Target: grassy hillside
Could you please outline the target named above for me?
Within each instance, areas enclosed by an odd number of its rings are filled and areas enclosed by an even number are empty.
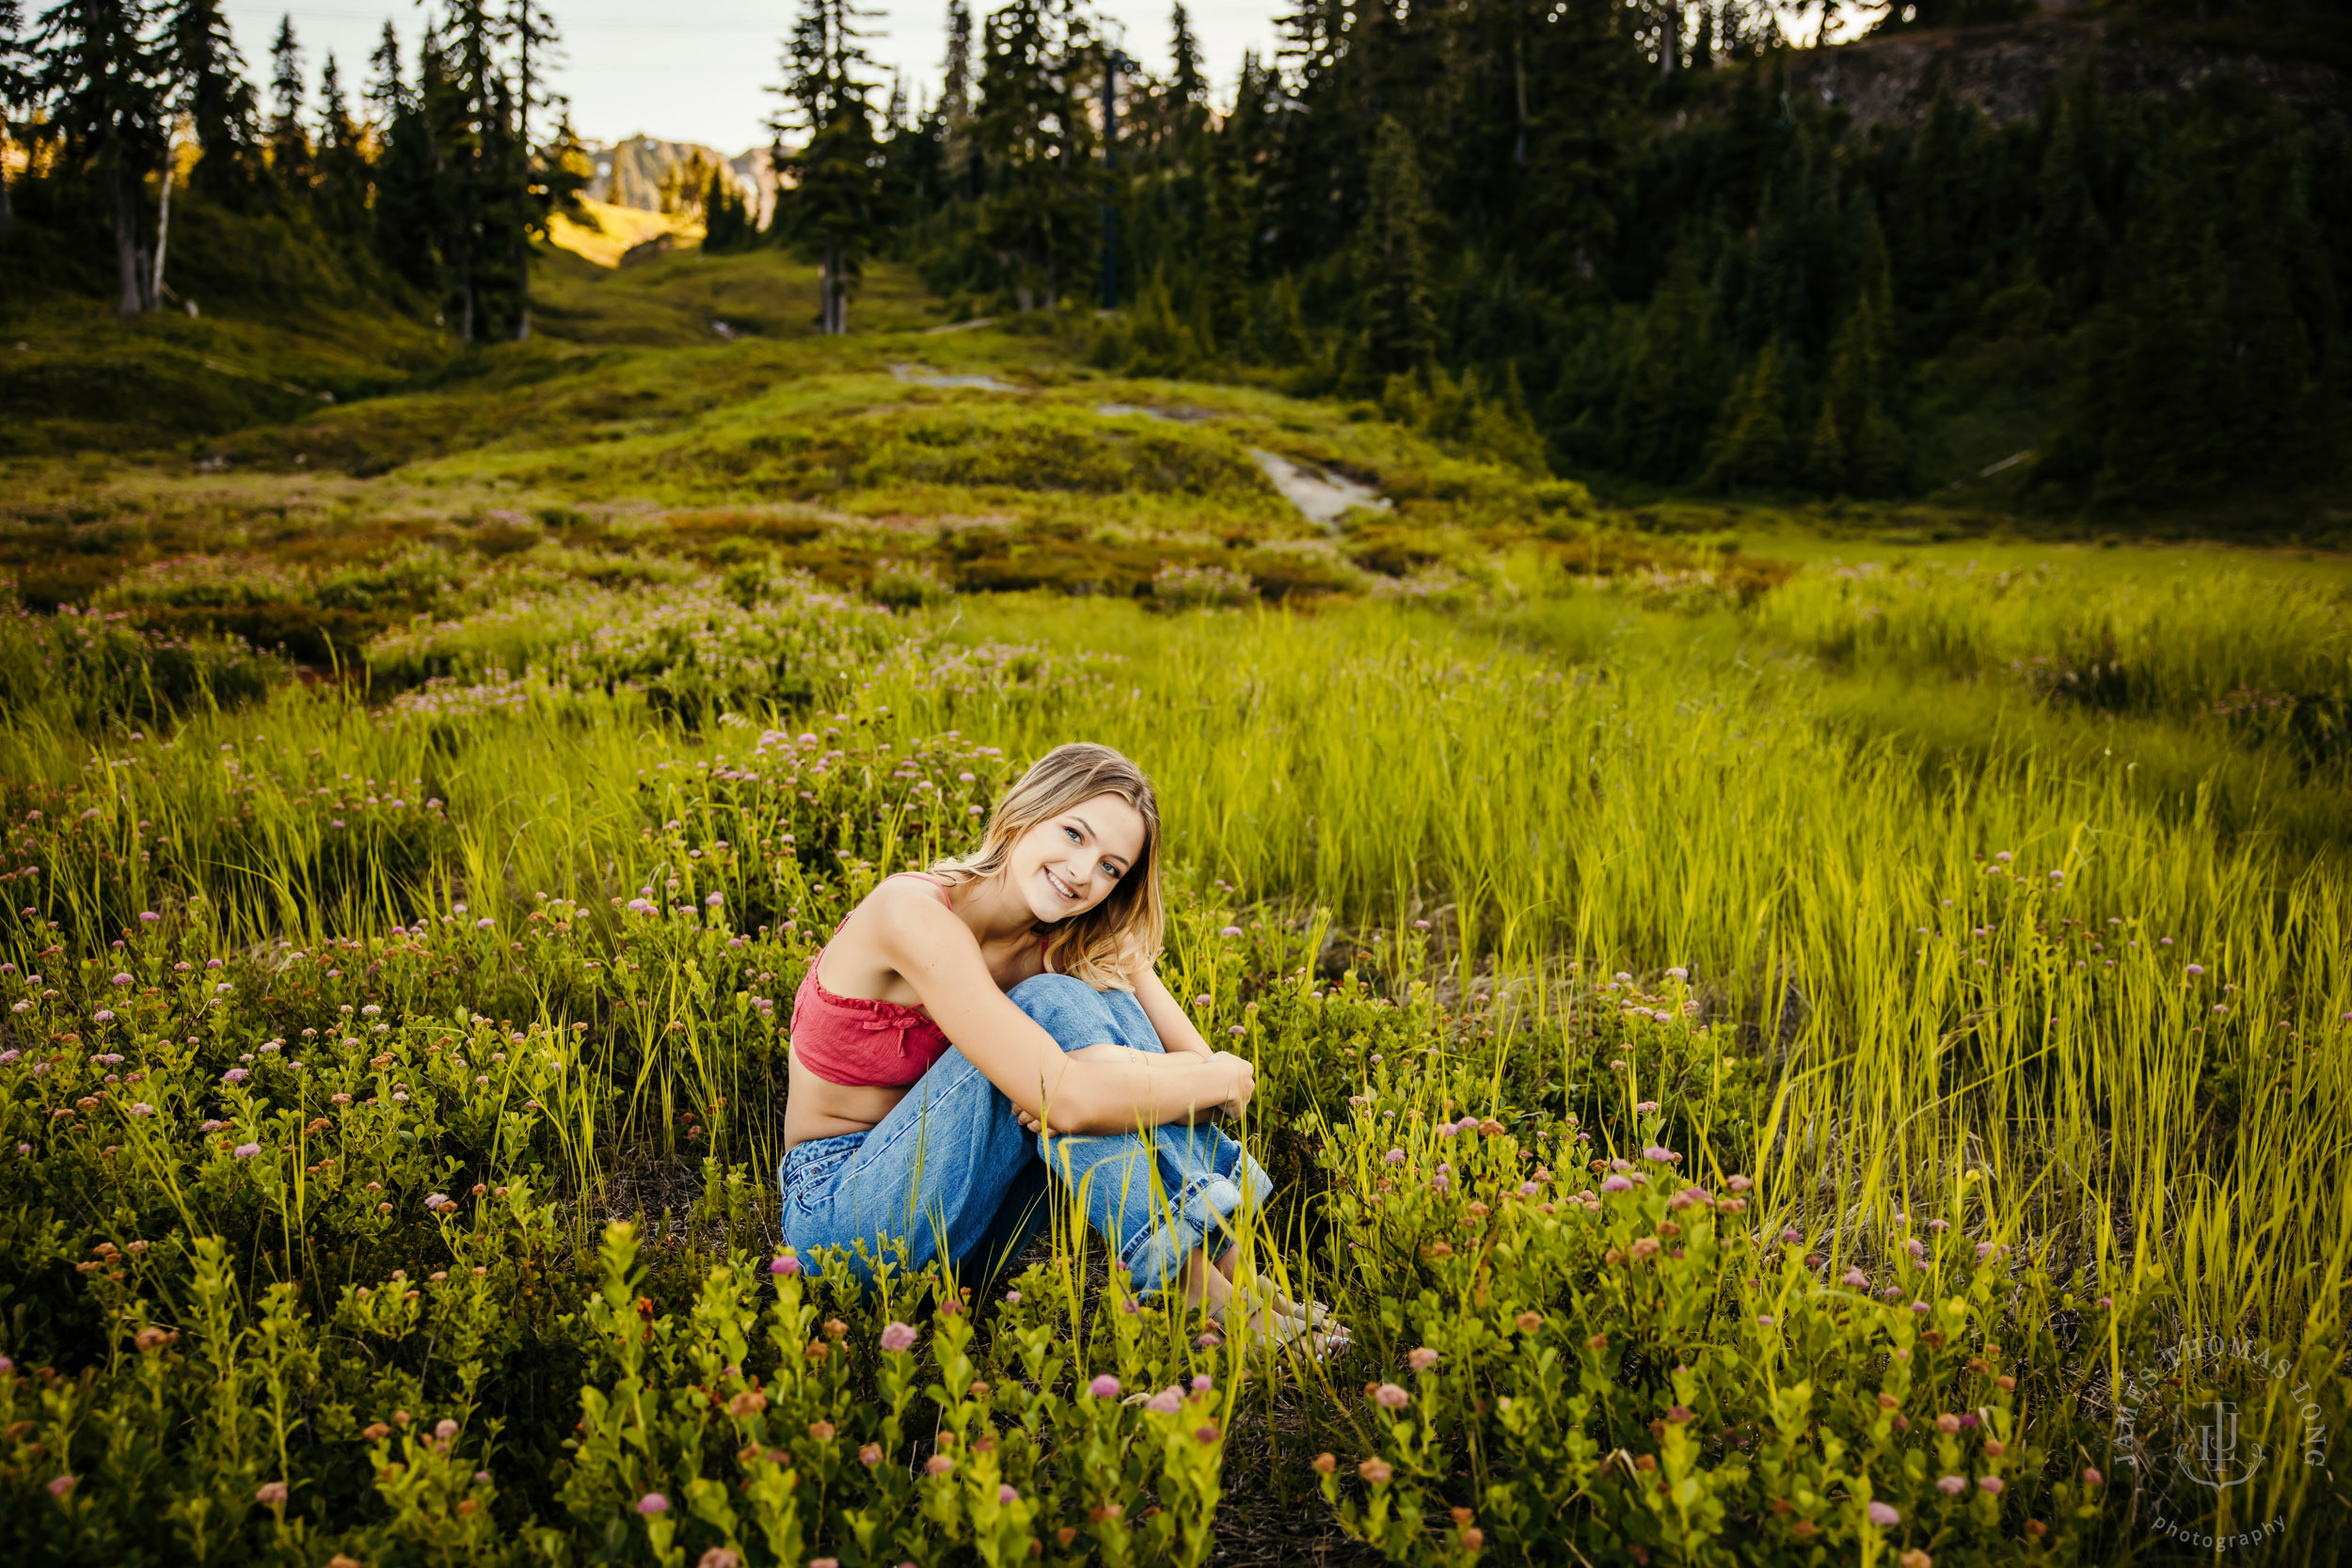
[[[551,215],[548,238],[554,247],[566,250],[604,267],[614,267],[633,246],[665,238],[680,245],[699,242],[703,226],[673,214],[581,198],[579,217],[559,212]]]
[[[534,341],[379,361],[389,389],[233,430],[0,457],[0,572],[28,610],[0,615],[0,1219],[15,1247],[0,1283],[0,1561],[852,1563],[1868,1561],[1956,1568],[2140,1560],[2152,1508],[2219,1535],[2279,1520],[2267,1561],[2318,1568],[2344,1516],[2316,1469],[2281,1463],[2244,1492],[2123,1484],[2115,1391],[2170,1346],[2246,1336],[2299,1401],[2244,1400],[2249,1445],[2345,1428],[2344,1227],[2323,1195],[2346,1183],[2352,562],[2321,552],[2023,539],[1956,509],[1609,508],[1529,468],[1492,407],[1343,404],[1090,369],[1091,316],[948,330],[898,272],[875,269],[846,341],[813,337],[809,270],[782,258],[668,256],[616,271],[549,257]],[[1250,1265],[1328,1302],[1356,1337],[1329,1364],[1289,1360],[1116,1282],[1075,1224],[1035,1243],[993,1289],[915,1272],[858,1296],[777,1252],[787,1006],[821,939],[882,874],[960,849],[1030,757],[1076,736],[1122,747],[1160,786],[1172,899],[1163,975],[1205,1037],[1256,1065],[1243,1138],[1276,1185],[1239,1215]],[[2146,1396],[2147,1445],[2194,1430],[2209,1388],[2194,1379]],[[81,325],[139,373],[182,327]],[[264,364],[297,341],[287,323],[205,319]]]

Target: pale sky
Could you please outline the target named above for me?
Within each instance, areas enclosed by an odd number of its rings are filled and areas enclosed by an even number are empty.
[[[611,142],[642,133],[662,139],[704,143],[730,155],[770,141],[762,123],[778,103],[766,89],[782,79],[777,61],[799,0],[658,0],[653,8],[621,0],[549,0],[567,58],[555,73],[555,86],[571,99],[574,122],[583,138]],[[270,48],[281,15],[291,14],[312,92],[325,54],[334,52],[348,93],[356,101],[368,74],[367,62],[388,16],[397,23],[406,71],[411,71],[424,10],[415,0],[307,0],[291,8],[229,0],[223,5],[251,77],[266,90]],[[1295,0],[1198,0],[1186,8],[1218,99],[1229,101],[1246,48],[1270,58],[1278,40],[1276,18],[1295,7]],[[869,49],[886,77],[893,67],[904,70],[911,102],[917,87],[935,98],[945,49],[946,0],[866,0],[876,12]],[[1089,8],[1121,27],[1122,48],[1150,70],[1165,73],[1169,64],[1169,0],[1096,0]],[[1783,28],[1809,36],[1814,24],[1794,17],[1795,0],[1783,0]],[[977,18],[1003,0],[971,0]],[[1841,18],[1840,36],[1855,24]]]
[[[770,140],[762,123],[778,103],[765,88],[782,80],[777,60],[798,0],[675,0],[652,7],[617,0],[550,0],[568,61],[555,74],[555,86],[571,98],[574,124],[588,139],[614,141],[641,132],[660,138],[705,143],[729,155]],[[312,91],[326,53],[334,52],[347,92],[357,99],[386,18],[394,19],[403,42],[404,71],[411,71],[423,10],[405,0],[310,0],[288,7],[230,0],[224,6],[250,76],[266,88],[270,46],[281,15],[291,14]],[[946,0],[899,0],[877,5],[869,51],[883,69],[904,69],[912,96],[917,85],[934,97],[945,50]],[[1276,40],[1275,18],[1293,7],[1284,0],[1198,0],[1187,8],[1210,74],[1228,97],[1247,47],[1270,55]],[[1163,0],[1109,0],[1091,8],[1123,25],[1122,47],[1148,69],[1168,68],[1169,6]],[[1002,0],[974,0],[974,11],[982,15]]]

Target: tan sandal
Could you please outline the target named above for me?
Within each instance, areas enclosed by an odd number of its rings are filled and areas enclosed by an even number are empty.
[[[1347,1349],[1352,1342],[1345,1327],[1331,1323],[1327,1307],[1324,1308],[1321,1322],[1285,1312],[1276,1304],[1280,1296],[1261,1280],[1238,1287],[1223,1305],[1204,1307],[1208,1321],[1230,1333],[1238,1332],[1251,1349],[1292,1350],[1318,1363]],[[1241,1320],[1236,1331],[1234,1316]],[[1233,1312],[1237,1303],[1242,1311]]]
[[[1248,1277],[1248,1289],[1267,1292],[1269,1306],[1285,1316],[1302,1320],[1311,1327],[1320,1330],[1333,1323],[1333,1314],[1327,1304],[1311,1300],[1302,1304],[1289,1299],[1264,1276],[1253,1275]],[[1234,1286],[1237,1291],[1246,1288],[1237,1280]],[[1344,1337],[1344,1328],[1338,1331]]]

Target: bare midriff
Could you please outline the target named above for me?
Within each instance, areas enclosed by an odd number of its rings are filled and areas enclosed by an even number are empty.
[[[795,1049],[788,1055],[785,1142],[787,1151],[803,1142],[873,1130],[912,1090],[914,1084],[844,1085],[819,1076]],[[908,1013],[922,1011],[902,976],[887,974],[882,996],[868,998],[834,990],[839,972],[827,973],[826,962],[850,922],[846,917],[831,943],[818,955],[813,977],[819,1004],[849,1009],[867,1009],[878,1004]],[[981,948],[993,979],[1006,991],[1042,971],[1042,940],[1025,934],[992,952],[988,943]],[[952,911],[952,896],[942,898]]]
[[[911,1090],[911,1086],[866,1086],[836,1085],[819,1078],[793,1055],[788,1062],[785,1143],[787,1150],[802,1142],[872,1130]]]

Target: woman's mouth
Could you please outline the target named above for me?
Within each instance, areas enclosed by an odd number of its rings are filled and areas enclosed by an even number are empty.
[[[1078,901],[1082,895],[1049,868],[1043,871],[1045,878],[1056,892],[1069,901]]]

